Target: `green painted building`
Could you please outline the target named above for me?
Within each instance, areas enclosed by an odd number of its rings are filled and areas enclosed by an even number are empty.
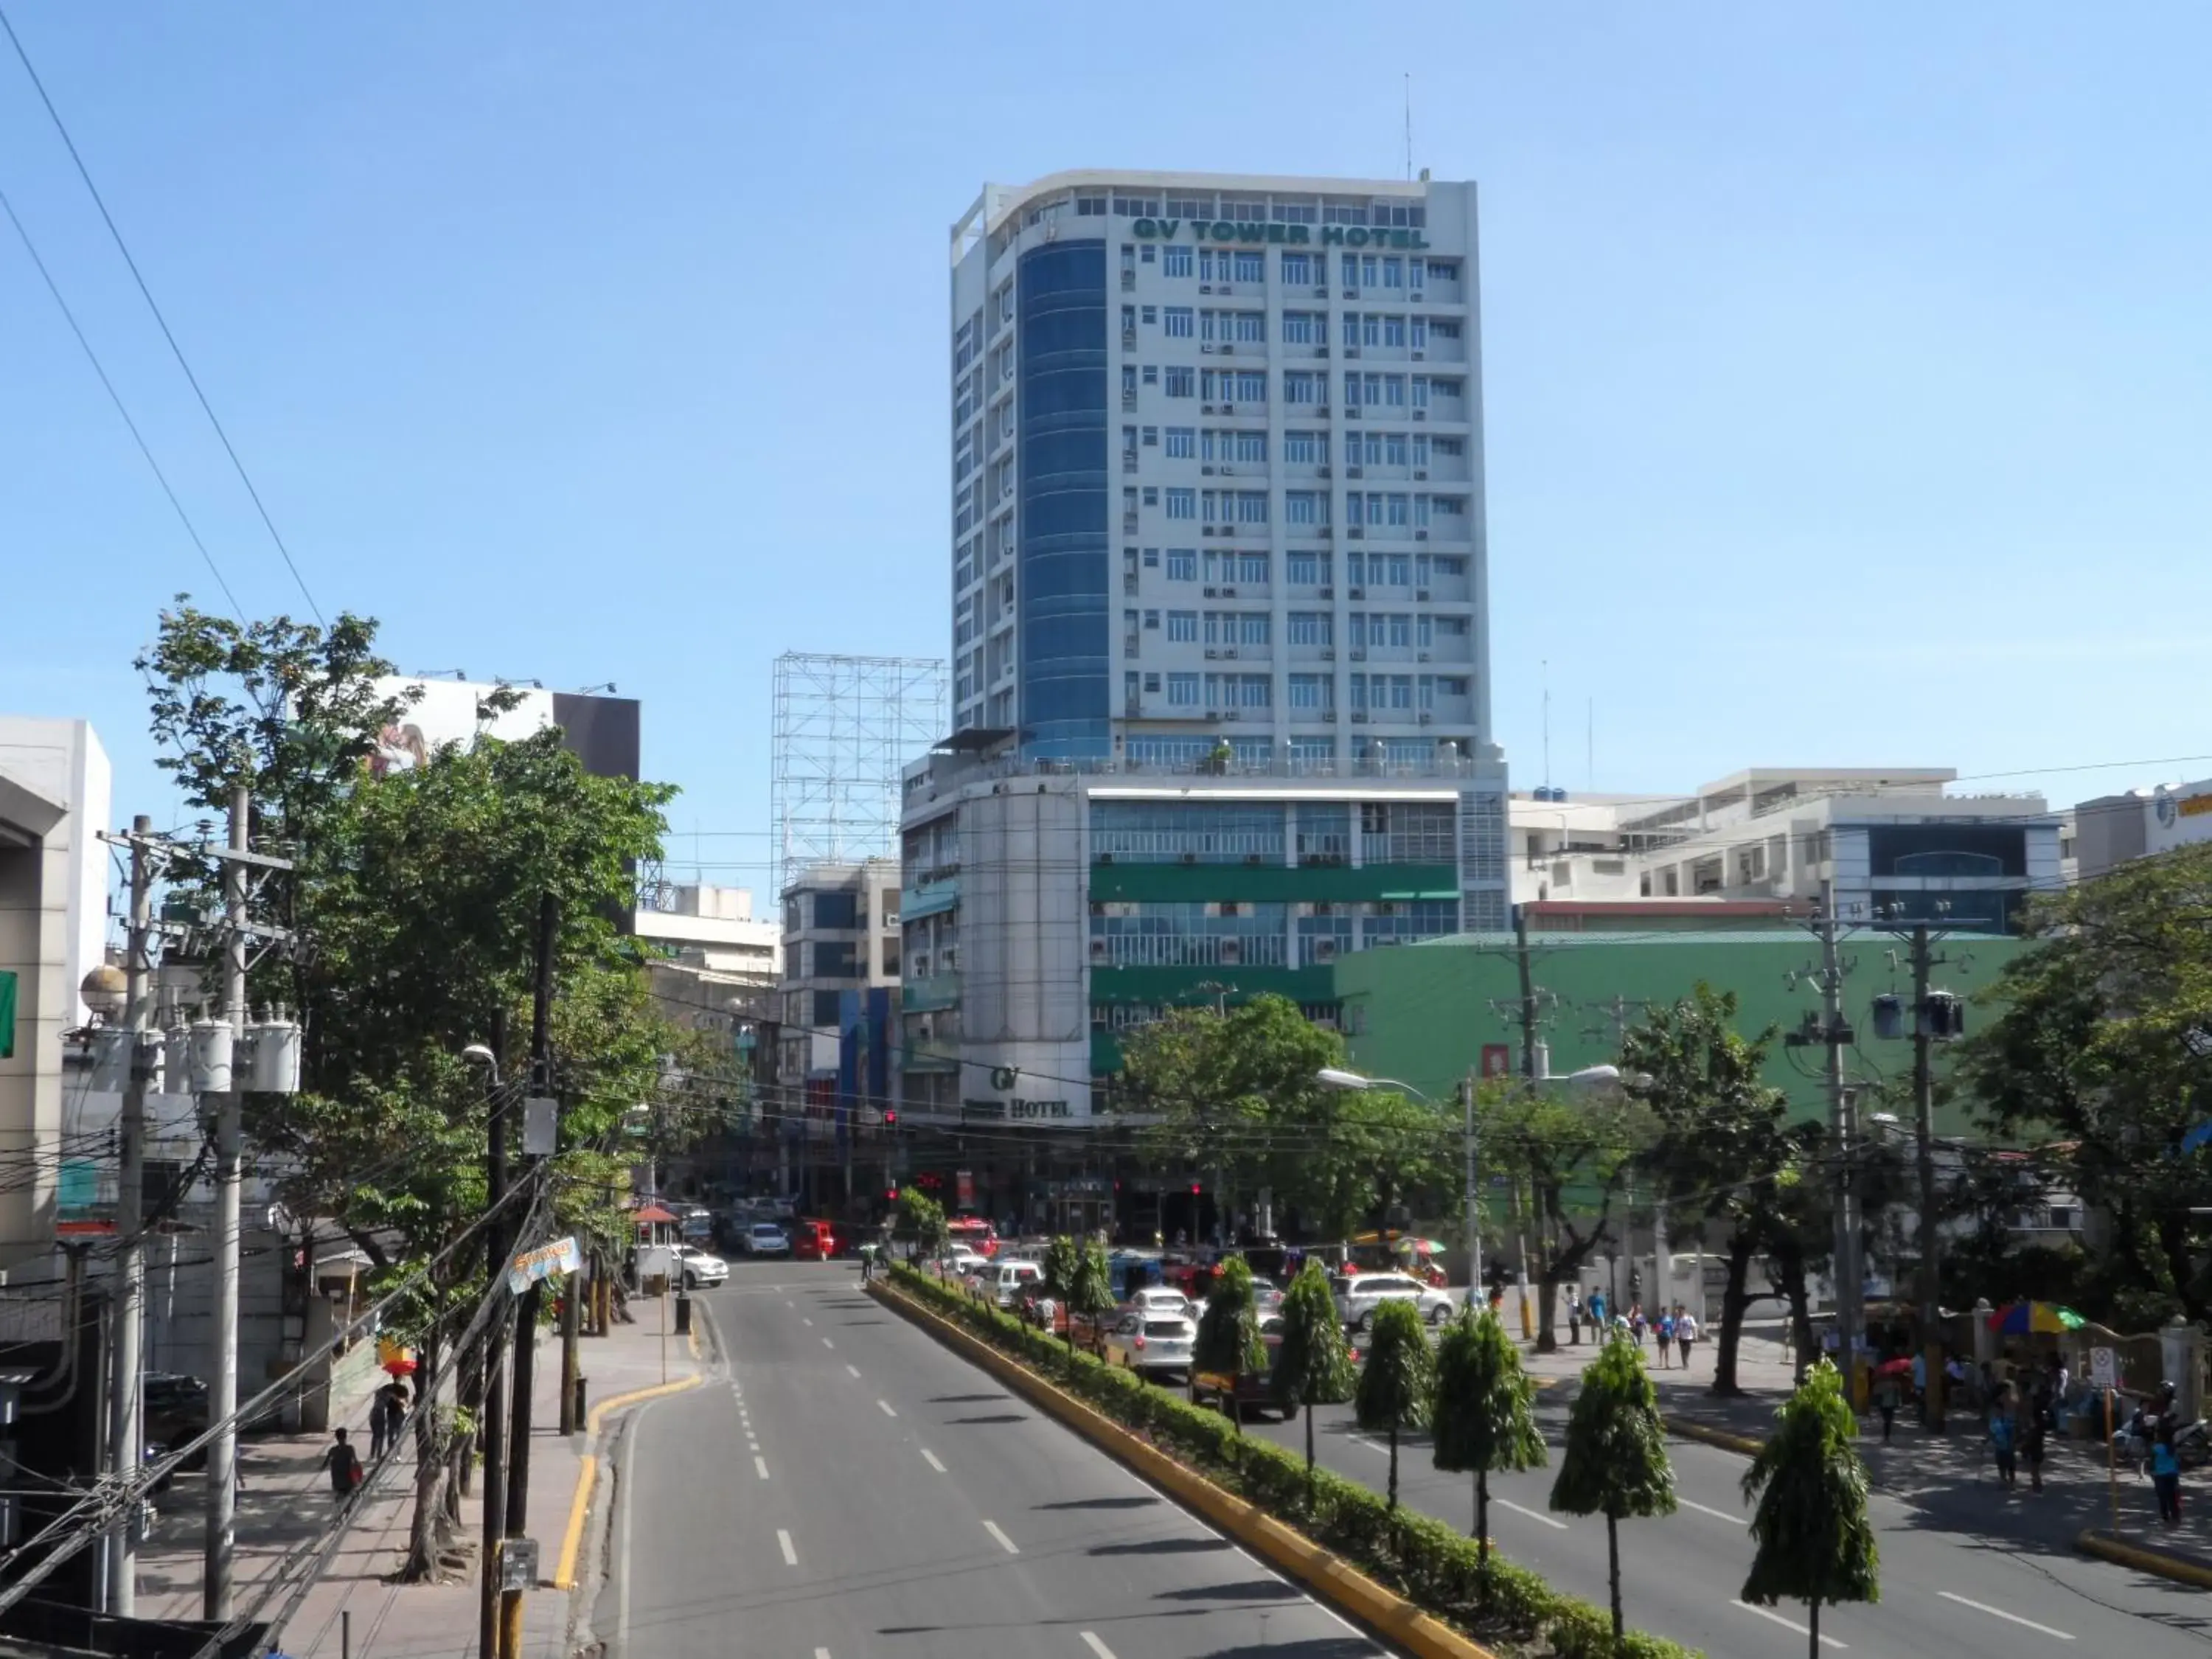
[[[1531,938],[1534,986],[1550,997],[1542,1029],[1554,1073],[1615,1060],[1621,1023],[1639,1019],[1645,1005],[1677,1000],[1701,981],[1739,997],[1741,1028],[1749,1036],[1771,1024],[1790,1031],[1820,1005],[1807,971],[1818,965],[1820,945],[1808,931],[1547,934]],[[1340,957],[1333,964],[1334,988],[1355,1066],[1370,1075],[1401,1079],[1434,1097],[1446,1097],[1470,1068],[1482,1068],[1486,1048],[1504,1049],[1510,1070],[1520,1070],[1518,963],[1510,935],[1462,935]],[[1871,1008],[1875,997],[1891,993],[1910,1003],[1911,983],[1905,942],[1888,933],[1863,929],[1842,943],[1845,1013],[1857,1036],[1846,1055],[1849,1074],[1860,1080],[1906,1080],[1911,1073],[1910,1042],[1875,1038]],[[1955,935],[1942,943],[1933,985],[1972,999],[2028,941],[2006,936]],[[1826,1115],[1820,1048],[1787,1048],[1777,1039],[1767,1066],[1768,1080],[1786,1091],[1798,1115]],[[1963,1121],[1938,1121],[1944,1133],[1964,1129]]]

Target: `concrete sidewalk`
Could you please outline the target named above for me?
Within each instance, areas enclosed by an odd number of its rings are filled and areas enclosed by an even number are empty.
[[[483,1523],[480,1490],[460,1505],[471,1565],[467,1576],[447,1583],[402,1585],[389,1581],[404,1559],[414,1502],[413,1436],[410,1432],[392,1466],[358,1503],[346,1536],[273,1644],[293,1659],[337,1659],[344,1615],[350,1615],[349,1650],[355,1659],[467,1659],[476,1650],[479,1593],[473,1565]],[[580,1534],[592,1437],[558,1435],[559,1340],[549,1330],[538,1336],[528,1528],[539,1547],[540,1586],[525,1595],[524,1652],[532,1659],[560,1659],[567,1651],[571,1595],[553,1584],[567,1537]],[[238,1611],[250,1610],[286,1553],[325,1528],[336,1504],[319,1462],[331,1441],[327,1433],[256,1438],[241,1443],[235,1572]],[[137,1608],[140,1617],[198,1619],[201,1610],[204,1486],[198,1474],[181,1477],[162,1500],[161,1519],[141,1553]],[[607,1407],[664,1382],[662,1313],[669,1305],[632,1301],[638,1322],[581,1344],[581,1360],[595,1423]],[[331,1421],[345,1427],[366,1462],[368,1447],[368,1382],[347,1397],[332,1400]],[[672,1334],[665,1339],[665,1379],[689,1380],[702,1369],[695,1344]]]
[[[1863,1415],[1860,1449],[1875,1486],[1913,1506],[1931,1528],[1980,1537],[2000,1547],[2073,1550],[2086,1532],[2110,1533],[2116,1497],[2121,1540],[2133,1550],[2178,1562],[2192,1575],[2212,1574],[2212,1496],[2202,1473],[2184,1476],[2182,1522],[2171,1529],[2160,1524],[2149,1480],[2124,1467],[2109,1480],[2104,1441],[2049,1438],[2040,1493],[2032,1490],[2024,1468],[2013,1488],[2001,1487],[1978,1415],[1954,1410],[1944,1431],[1925,1430],[1909,1411],[1898,1413],[1890,1443],[1882,1442],[1878,1413]],[[1654,1338],[1644,1345],[1645,1361],[1669,1425],[1680,1433],[1722,1443],[1763,1441],[1794,1386],[1793,1364],[1783,1342],[1747,1332],[1738,1354],[1737,1381],[1742,1395],[1723,1398],[1711,1394],[1715,1364],[1712,1341],[1700,1338],[1688,1369],[1660,1366]],[[1523,1363],[1532,1376],[1571,1384],[1596,1352],[1587,1340],[1548,1354],[1527,1353]]]

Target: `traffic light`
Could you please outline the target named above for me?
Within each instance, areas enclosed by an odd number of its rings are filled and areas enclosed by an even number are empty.
[[[1190,1194],[1194,1199],[1201,1194],[1201,1184],[1194,1181],[1190,1187]]]
[[[1640,1267],[1632,1267],[1630,1278],[1630,1288],[1632,1295],[1640,1295],[1642,1285],[1642,1278]]]
[[[896,1109],[886,1109],[883,1115],[884,1127],[896,1128],[897,1122],[897,1113]]]

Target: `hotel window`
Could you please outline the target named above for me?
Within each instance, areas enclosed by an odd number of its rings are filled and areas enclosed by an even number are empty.
[[[1403,265],[1404,262],[1397,256],[1386,256],[1381,260],[1382,284],[1386,289],[1398,289],[1405,286]]]
[[[1269,582],[1271,556],[1266,551],[1246,550],[1225,554],[1224,565],[1224,579],[1248,585],[1264,585]]]
[[[1146,243],[1140,250],[1141,263],[1148,264],[1155,263],[1156,249],[1152,244]]]
[[[1289,404],[1310,406],[1318,404],[1327,377],[1309,372],[1289,372],[1284,375],[1285,402]]]
[[[1316,282],[1314,257],[1307,253],[1285,252],[1281,257],[1281,276],[1285,285],[1305,285]]]
[[[1146,610],[1144,614],[1144,626],[1146,629],[1158,630],[1160,626],[1160,612],[1156,610]]]
[[[1161,675],[1157,672],[1148,672],[1144,675],[1144,690],[1147,693],[1158,695],[1161,690]]]
[[[1147,325],[1154,325],[1158,319],[1158,308],[1154,306],[1147,305],[1141,307],[1141,320]]]
[[[1359,275],[1359,256],[1347,252],[1340,256],[1340,274],[1342,284],[1346,287],[1355,288],[1358,285]]]
[[[1273,205],[1273,217],[1277,222],[1306,224],[1312,224],[1318,222],[1317,208],[1312,203],[1293,203],[1277,201]]]
[[[1194,459],[1196,447],[1196,433],[1194,428],[1169,427],[1165,430],[1164,455],[1169,459]]]
[[[1409,648],[1411,645],[1411,618],[1407,613],[1390,613],[1386,617],[1376,618],[1378,623],[1387,623],[1387,638],[1377,637],[1373,643],[1395,648]]]
[[[1416,316],[1410,320],[1410,343],[1413,349],[1419,349],[1426,346],[1428,340],[1428,319]]]
[[[1077,196],[1076,200],[1076,210],[1078,216],[1107,216],[1107,198],[1101,196]]]
[[[1214,217],[1212,198],[1209,197],[1194,198],[1176,198],[1170,196],[1165,199],[1165,216],[1182,220],[1211,220]]]
[[[1165,505],[1167,516],[1170,520],[1186,520],[1196,519],[1197,514],[1195,494],[1193,489],[1171,488],[1167,490]]]
[[[1263,431],[1239,431],[1234,434],[1235,460],[1239,463],[1264,465],[1267,461],[1267,434]]]
[[[1282,338],[1286,344],[1316,344],[1315,313],[1301,312],[1285,312],[1282,322]]]
[[[1459,266],[1455,261],[1431,259],[1427,263],[1427,275],[1431,281],[1456,282],[1459,275]]]
[[[1237,641],[1240,646],[1267,646],[1271,644],[1271,617],[1265,612],[1240,613],[1237,618]]]
[[[1167,676],[1168,700],[1171,706],[1193,707],[1197,705],[1199,699],[1199,676],[1195,673],[1170,673]]]
[[[1468,695],[1468,683],[1467,677],[1458,676],[1444,676],[1438,678],[1437,686],[1442,694],[1449,697],[1462,697]]]
[[[1410,586],[1410,561],[1407,556],[1400,554],[1386,555],[1370,553],[1369,561],[1370,583],[1376,586]]]
[[[1291,525],[1314,525],[1321,522],[1322,504],[1328,499],[1325,495],[1313,491],[1288,491],[1285,495],[1285,521]]]
[[[1325,612],[1294,612],[1288,615],[1289,641],[1292,645],[1328,646],[1333,643],[1332,617]]]
[[[1284,441],[1284,459],[1289,463],[1304,465],[1326,463],[1328,457],[1328,434],[1305,431],[1285,432]]]
[[[1158,384],[1158,368],[1153,365],[1145,365],[1142,370],[1143,384],[1149,386],[1155,386]],[[1124,368],[1124,386],[1125,392],[1128,390],[1127,379],[1127,370]]]
[[[1167,613],[1166,635],[1169,642],[1195,643],[1198,634],[1197,612],[1186,611],[1171,611]]]
[[[1368,706],[1368,678],[1364,673],[1354,672],[1348,677],[1347,689],[1349,707],[1355,712],[1364,711]]]
[[[1409,447],[1407,434],[1401,432],[1389,432],[1379,434],[1382,454],[1379,464],[1399,467],[1407,466],[1409,463]]]
[[[1382,344],[1387,348],[1402,348],[1407,344],[1405,322],[1402,318],[1393,315],[1382,318]]]
[[[1243,674],[1224,677],[1237,706],[1248,708],[1265,708],[1272,706],[1272,677],[1263,674]]]
[[[1169,245],[1163,251],[1161,256],[1162,274],[1168,277],[1189,277],[1193,269],[1193,250],[1188,246]]]
[[[1157,486],[1146,486],[1143,490],[1143,504],[1146,507],[1157,507],[1158,503],[1158,491]]]
[[[1291,708],[1300,709],[1325,709],[1333,706],[1333,682],[1329,676],[1316,674],[1294,674],[1288,677],[1289,703]]]
[[[1434,567],[1438,578],[1461,578],[1466,574],[1466,560],[1462,556],[1435,556]]]
[[[1195,370],[1188,366],[1168,368],[1164,383],[1164,391],[1167,397],[1188,398],[1194,395],[1195,388]]]
[[[1261,312],[1240,312],[1232,314],[1235,341],[1240,343],[1263,343],[1266,338],[1265,313]]]
[[[1196,581],[1198,574],[1198,562],[1195,549],[1167,549],[1166,553],[1165,574],[1168,580]]]
[[[1286,555],[1286,574],[1289,583],[1300,586],[1328,585],[1332,580],[1332,557],[1329,554],[1316,551],[1293,551]]]
[[[1432,646],[1433,623],[1431,616],[1425,613],[1418,617],[1417,644],[1419,648],[1426,649]]]
[[[1158,568],[1159,565],[1159,550],[1152,548],[1143,549],[1143,563],[1146,568]]]
[[[1164,336],[1170,338],[1190,338],[1194,333],[1194,310],[1186,307],[1169,307],[1164,308],[1162,313],[1162,326]]]

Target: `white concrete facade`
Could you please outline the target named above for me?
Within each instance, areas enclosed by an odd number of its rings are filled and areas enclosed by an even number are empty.
[[[112,807],[112,765],[89,721],[0,715],[0,769],[66,806],[69,817],[65,835],[66,970],[70,1002],[63,1017],[70,1028],[88,1023],[90,1013],[76,994],[84,975],[106,960],[110,858],[97,833],[107,825]]]
[[[1681,795],[1516,798],[1511,804],[1515,902],[1575,900],[1593,902],[1777,900],[1810,904],[1832,886],[1841,915],[1865,918],[1887,905],[1909,916],[2002,923],[2019,894],[2059,886],[2061,819],[2038,794],[1949,794],[1953,769],[1749,768]]]
[[[784,890],[779,992],[782,1051],[780,1074],[788,1083],[837,1073],[840,1060],[841,1027],[834,1000],[843,990],[897,986],[900,978],[899,867],[896,859],[810,864],[796,871]],[[831,1007],[817,1007],[817,993],[831,998]]]
[[[2077,878],[2090,879],[2131,860],[2212,840],[2212,779],[2156,786],[2080,802],[2071,811]]]
[[[677,960],[692,967],[765,988],[775,984],[781,973],[781,934],[775,921],[753,916],[752,893],[747,889],[686,884],[668,890],[668,908],[641,908],[633,912],[631,930],[641,940],[673,952]]]
[[[955,731],[1013,730],[1026,754],[1073,759],[1187,763],[1225,739],[1240,760],[1343,775],[1358,762],[1487,754],[1491,741],[1476,187],[1474,184],[1077,170],[1018,186],[989,185],[951,229],[952,650]]]

